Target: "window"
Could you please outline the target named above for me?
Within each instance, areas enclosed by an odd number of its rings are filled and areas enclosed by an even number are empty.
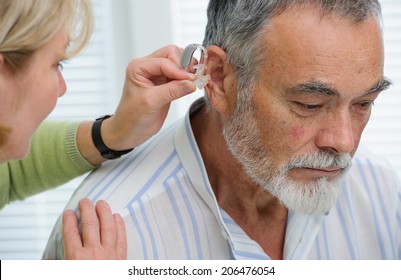
[[[189,44],[202,42],[206,18],[205,12],[208,0],[150,0],[116,1],[92,0],[94,6],[96,29],[90,46],[84,54],[69,61],[65,67],[64,73],[68,86],[68,93],[63,97],[50,117],[54,119],[93,119],[103,114],[113,112],[118,101],[124,79],[125,66],[131,58],[145,55],[162,46],[173,43],[183,47]],[[64,186],[30,198],[22,202],[14,202],[0,211],[0,259],[40,259],[49,235],[57,218],[62,211],[72,192],[83,178],[78,178]],[[401,36],[401,2],[397,0],[383,0],[384,34],[386,49],[386,60],[385,75],[394,81],[394,86],[377,100],[370,123],[364,133],[362,142],[375,152],[387,158],[392,165],[396,167],[401,177],[401,117]],[[191,102],[203,94],[198,92],[174,103],[167,121],[168,125],[178,117],[183,115]]]

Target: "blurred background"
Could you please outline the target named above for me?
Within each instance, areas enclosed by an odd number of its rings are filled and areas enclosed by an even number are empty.
[[[207,0],[92,0],[95,16],[95,30],[90,45],[83,54],[68,61],[64,67],[63,73],[68,86],[67,94],[60,99],[56,108],[49,119],[72,119],[76,120],[93,119],[104,114],[113,112],[118,102],[124,81],[126,64],[133,58],[144,56],[165,45],[174,44],[184,48],[188,43],[202,43],[206,17]],[[362,143],[374,152],[387,159],[397,170],[401,178],[401,0],[382,0],[386,57],[385,75],[392,80],[394,84],[391,89],[380,95],[374,106],[372,117],[364,133]],[[35,196],[21,202],[14,202],[0,211],[0,259],[40,259],[53,226],[73,191],[82,180],[83,176],[61,187]],[[191,102],[204,94],[200,91],[174,102],[165,125],[169,125],[184,114]]]

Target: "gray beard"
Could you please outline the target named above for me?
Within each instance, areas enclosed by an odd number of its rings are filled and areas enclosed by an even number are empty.
[[[233,155],[243,167],[248,176],[256,183],[264,188],[274,196],[287,208],[304,214],[313,215],[321,215],[327,213],[334,205],[338,196],[341,191],[342,179],[351,166],[351,156],[348,154],[337,155],[322,151],[311,154],[296,157],[291,159],[284,165],[277,170],[273,168],[270,160],[260,141],[260,134],[257,127],[257,123],[253,116],[252,105],[249,104],[236,109],[232,116],[225,125],[223,129],[223,134],[226,144]],[[343,170],[334,178],[330,180],[326,177],[322,177],[313,182],[304,183],[293,180],[289,177],[288,172],[294,168],[325,168],[327,167],[338,167]]]

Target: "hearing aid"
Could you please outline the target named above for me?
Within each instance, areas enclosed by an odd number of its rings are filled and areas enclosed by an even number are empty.
[[[181,57],[181,66],[185,68],[189,66],[191,62],[193,56],[196,50],[200,50],[203,54],[203,61],[198,64],[193,66],[194,67],[192,68],[196,70],[195,75],[197,78],[194,82],[195,86],[199,89],[203,89],[206,85],[210,79],[210,75],[205,75],[204,72],[206,70],[207,66],[206,67],[208,56],[207,51],[202,45],[198,44],[190,44],[185,48],[183,53]]]

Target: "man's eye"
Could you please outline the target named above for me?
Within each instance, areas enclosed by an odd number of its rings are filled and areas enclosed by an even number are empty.
[[[323,106],[322,104],[310,103],[306,103],[294,101],[292,103],[292,111],[300,116],[306,117],[314,115],[316,113],[318,113]]]
[[[369,102],[365,102],[361,103],[361,107],[372,107],[374,105],[374,101],[367,101]]]
[[[368,110],[369,109],[374,105],[374,101],[365,101],[363,102],[357,103],[357,105],[360,109],[364,110]]]
[[[299,107],[303,108],[301,109],[311,110],[315,110],[321,107],[321,105],[317,104],[311,104],[301,103],[297,103]]]

